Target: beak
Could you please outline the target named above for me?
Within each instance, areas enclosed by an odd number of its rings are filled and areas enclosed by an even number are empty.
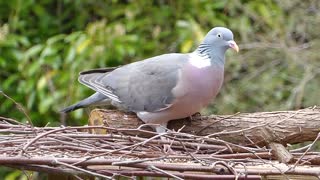
[[[228,40],[229,46],[229,47],[233,49],[237,52],[239,52],[239,48],[235,41],[231,40],[229,42]]]

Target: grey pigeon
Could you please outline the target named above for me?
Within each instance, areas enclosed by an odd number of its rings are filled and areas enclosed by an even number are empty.
[[[188,117],[199,111],[213,100],[218,93],[222,85],[224,74],[225,53],[227,49],[231,48],[238,52],[239,48],[233,39],[233,34],[229,29],[222,27],[217,27],[210,30],[200,45],[194,52],[185,54],[177,53],[165,54],[139,61],[117,68],[111,68],[91,70],[80,73],[79,81],[83,84],[97,92],[81,101],[60,111],[65,113],[84,107],[91,106],[111,104],[125,111],[135,112],[140,119],[146,123],[151,124],[159,124],[166,128],[168,121]],[[159,125],[155,130],[160,133],[166,130]]]

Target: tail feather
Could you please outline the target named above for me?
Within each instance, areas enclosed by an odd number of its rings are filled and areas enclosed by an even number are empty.
[[[65,108],[59,111],[62,113],[68,113],[81,108],[84,108],[84,106],[79,105],[79,103],[72,105]]]
[[[104,104],[110,103],[108,98],[102,94],[98,93],[95,93],[89,97],[77,103],[67,107],[59,111],[62,113],[68,113],[75,110],[86,107],[91,106],[103,105]]]

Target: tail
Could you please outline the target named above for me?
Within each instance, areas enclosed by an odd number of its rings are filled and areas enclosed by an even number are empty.
[[[105,96],[104,95],[99,93],[96,93],[77,103],[67,107],[59,111],[62,113],[68,113],[78,109],[83,108],[90,106],[94,106],[101,105],[109,104],[110,99],[109,99]]]
[[[68,113],[81,108],[82,108],[86,107],[81,105],[82,104],[79,104],[81,101],[80,102],[67,107],[59,111],[62,113]]]

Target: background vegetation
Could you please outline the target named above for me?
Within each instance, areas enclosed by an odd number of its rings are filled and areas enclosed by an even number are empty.
[[[178,1],[162,0],[155,1],[103,0],[77,1],[69,0],[43,0],[39,1],[31,0],[0,0],[0,89],[20,104],[25,108],[33,123],[37,126],[43,126],[49,124],[54,127],[61,124],[72,125],[86,124],[88,115],[82,110],[76,111],[67,117],[58,113],[59,109],[75,102],[91,94],[91,90],[78,83],[77,78],[79,72],[87,69],[125,64],[161,54],[172,52],[190,52],[199,44],[203,37],[213,26],[228,26],[235,33],[235,39],[240,47],[240,54],[228,51],[224,85],[220,94],[212,105],[206,109],[204,113],[226,114],[230,113],[296,109],[315,105],[319,105],[320,69],[320,30],[320,3],[316,0],[263,0],[259,1],[237,0],[200,0]],[[15,103],[0,94],[0,115],[26,121],[27,117],[17,109]]]

